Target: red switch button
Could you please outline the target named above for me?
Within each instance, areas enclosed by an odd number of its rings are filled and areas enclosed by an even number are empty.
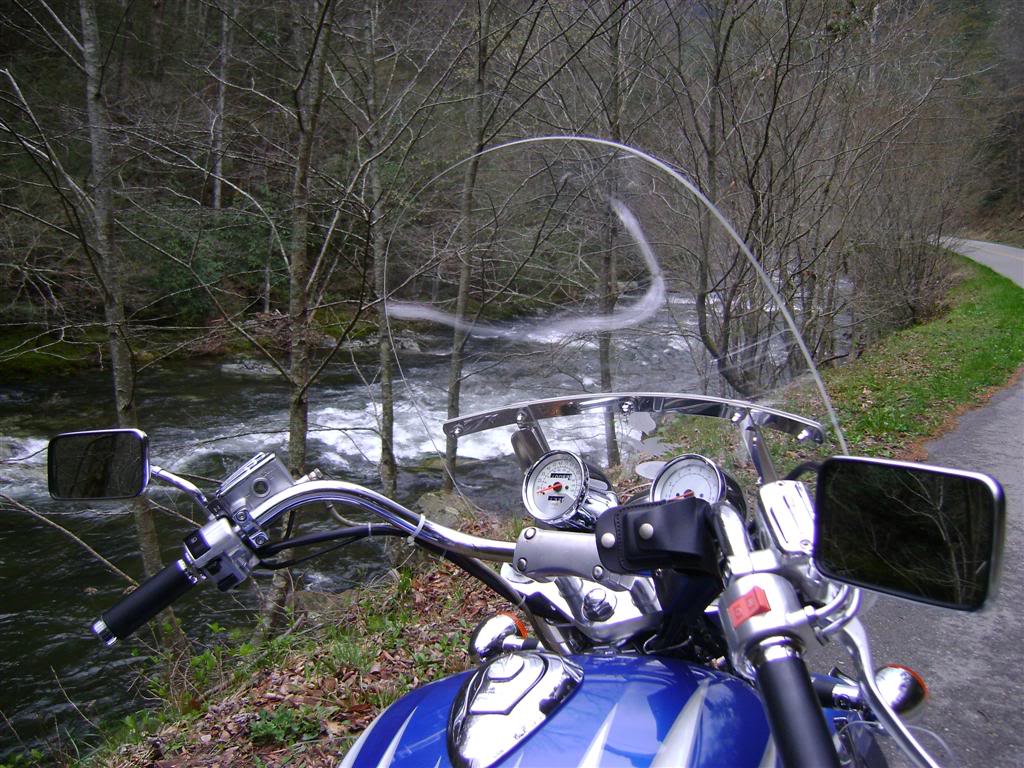
[[[761,588],[756,586],[747,593],[736,599],[728,608],[728,613],[734,628],[738,628],[742,623],[755,616],[769,612],[771,608],[765,593]]]

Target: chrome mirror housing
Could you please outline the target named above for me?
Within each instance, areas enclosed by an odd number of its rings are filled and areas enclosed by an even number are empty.
[[[59,500],[120,499],[136,497],[144,491],[150,479],[149,447],[147,434],[137,429],[111,429],[64,433],[53,438],[48,445],[48,485],[51,496]]]
[[[815,503],[815,540],[813,557],[819,570],[833,580],[947,608],[971,611],[979,609],[995,590],[1003,546],[1005,505],[1002,488],[995,480],[983,474],[890,460],[841,456],[829,459],[820,468]]]

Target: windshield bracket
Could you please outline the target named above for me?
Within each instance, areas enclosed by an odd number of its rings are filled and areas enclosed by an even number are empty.
[[[742,423],[742,433],[744,442],[759,478],[758,485],[775,482],[779,479],[759,426],[755,422],[748,411]]]

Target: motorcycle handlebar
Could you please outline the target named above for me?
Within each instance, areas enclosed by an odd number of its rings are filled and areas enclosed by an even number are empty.
[[[382,495],[368,489],[347,482],[319,480],[299,483],[275,494],[252,512],[252,518],[262,527],[269,526],[282,514],[293,508],[315,502],[335,502],[375,514],[424,544],[450,553],[499,561],[511,561],[516,544],[469,535],[431,522]],[[145,581],[141,585],[104,613],[92,626],[92,631],[109,646],[129,636],[188,591],[198,580],[184,559],[179,559]],[[226,518],[217,518],[202,527],[200,537],[207,553],[213,550],[217,556],[201,557],[192,551],[190,559],[200,572],[213,574],[209,561],[218,563],[222,554],[233,548],[251,548],[251,544],[244,542],[230,524],[225,527]]]
[[[817,696],[814,690],[806,667],[798,648],[787,641],[758,647],[751,655],[751,661],[756,671],[757,686],[763,699],[771,730],[782,765],[787,767],[812,765],[827,768],[840,768],[840,762]]]
[[[93,625],[92,629],[106,645],[110,645],[129,636],[136,630],[174,602],[197,583],[184,560],[178,559],[140,584],[137,588],[105,612]]]
[[[839,767],[838,758],[816,694],[798,648],[785,637],[777,637],[770,641],[757,644],[748,652],[783,766],[814,765]],[[375,513],[428,544],[500,561],[511,560],[516,545],[472,536],[429,522],[387,498],[359,486],[333,481],[312,481],[281,491],[256,510],[253,518],[266,525],[290,508],[314,501],[338,501]],[[91,628],[108,646],[127,637],[194,586],[197,580],[185,560],[179,559],[142,583],[139,587],[101,615]],[[738,513],[726,505],[720,505],[714,518],[716,531],[723,552],[730,556],[750,556],[750,544]]]
[[[283,514],[294,508],[308,504],[329,502],[342,504],[351,509],[372,513],[417,539],[455,553],[471,557],[499,562],[510,562],[514,555],[515,543],[474,536],[433,522],[383,495],[365,487],[348,482],[331,480],[315,480],[297,484],[274,495],[252,510],[251,517],[263,528],[269,527]]]

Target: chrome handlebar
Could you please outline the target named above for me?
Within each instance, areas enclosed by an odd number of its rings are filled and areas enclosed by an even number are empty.
[[[377,515],[394,526],[441,549],[463,555],[498,562],[511,562],[516,547],[513,543],[473,536],[433,522],[379,493],[358,485],[342,481],[314,480],[295,485],[272,496],[253,510],[251,516],[261,528],[268,528],[283,514],[294,508],[308,504],[334,502]]]

